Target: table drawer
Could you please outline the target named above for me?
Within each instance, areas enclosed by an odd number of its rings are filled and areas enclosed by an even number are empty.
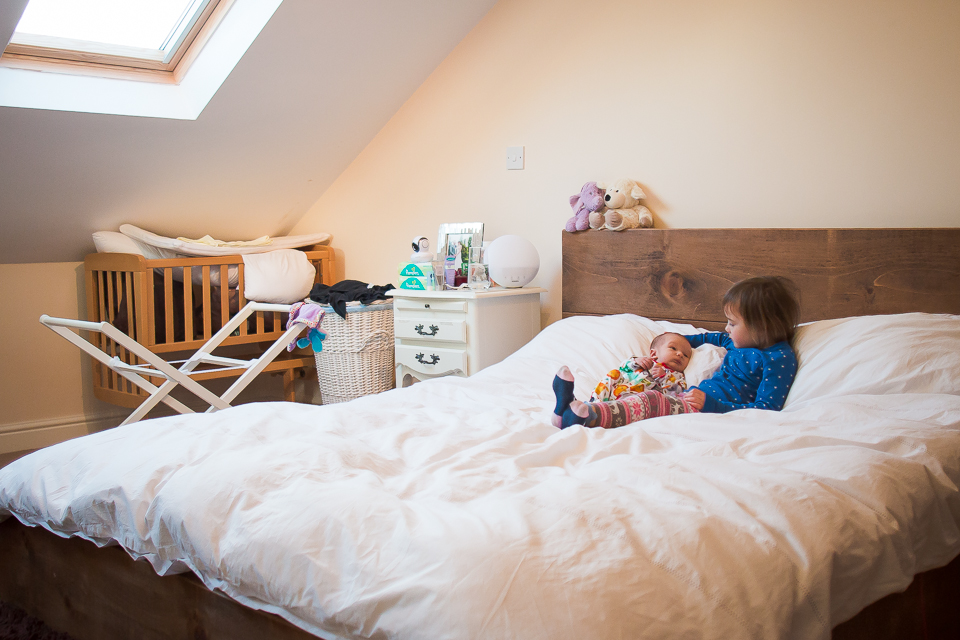
[[[395,337],[400,338],[408,338],[420,340],[460,342],[466,342],[466,322],[462,320],[440,320],[435,317],[413,317],[407,318],[395,317]]]
[[[455,370],[466,372],[466,352],[462,349],[439,348],[432,346],[425,346],[397,345],[395,355],[396,364],[402,364],[417,372],[436,375]]]
[[[465,312],[467,301],[459,300],[414,299],[413,299],[395,298],[394,305],[395,310],[417,310],[421,311],[426,310],[432,311]]]

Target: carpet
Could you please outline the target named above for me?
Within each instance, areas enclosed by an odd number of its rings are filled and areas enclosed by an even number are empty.
[[[29,615],[21,609],[0,601],[0,640],[74,640],[70,635],[52,630],[41,621]]]

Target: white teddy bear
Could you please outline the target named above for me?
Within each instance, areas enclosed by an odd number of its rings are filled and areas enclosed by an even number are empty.
[[[589,214],[589,224],[591,229],[606,229],[616,231],[628,229],[653,227],[653,219],[649,210],[640,204],[640,200],[646,197],[638,183],[630,179],[621,179],[611,183],[597,182],[599,188],[605,189],[606,193],[604,197],[606,210]]]

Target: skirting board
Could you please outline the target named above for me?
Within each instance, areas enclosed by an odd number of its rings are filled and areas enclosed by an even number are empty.
[[[117,426],[122,422],[130,412],[126,412],[95,416],[68,416],[50,419],[0,425],[0,453],[8,453],[43,448],[67,440]]]

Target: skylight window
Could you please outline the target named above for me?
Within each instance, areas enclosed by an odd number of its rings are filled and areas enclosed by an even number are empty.
[[[178,81],[178,65],[193,45],[202,46],[197,40],[207,22],[215,22],[215,12],[221,15],[232,0],[30,0],[4,54],[5,62],[21,62],[25,69],[44,62],[65,64],[59,71],[92,74],[138,69],[139,79],[172,82]],[[145,75],[140,70],[152,72]]]
[[[147,26],[155,30],[143,40],[118,40],[112,36],[50,30],[47,34],[26,33],[26,29],[40,30],[26,8],[54,2],[49,0],[0,0],[2,8],[12,7],[15,11],[0,11],[0,44],[13,32],[14,36],[0,58],[0,106],[7,107],[192,120],[198,117],[281,4],[283,0],[176,0],[161,28],[157,14],[148,14]],[[170,0],[58,0],[54,15],[80,4],[94,4],[120,7],[111,17],[92,20],[97,29],[119,17],[128,6],[148,5],[152,11]],[[137,30],[133,27],[119,27],[120,37],[128,38]],[[81,20],[74,15],[64,21],[71,28]]]
[[[169,36],[185,19],[187,14],[195,14],[195,5],[204,3],[181,0],[30,0],[14,33],[48,36],[109,44],[160,50],[170,40]]]

